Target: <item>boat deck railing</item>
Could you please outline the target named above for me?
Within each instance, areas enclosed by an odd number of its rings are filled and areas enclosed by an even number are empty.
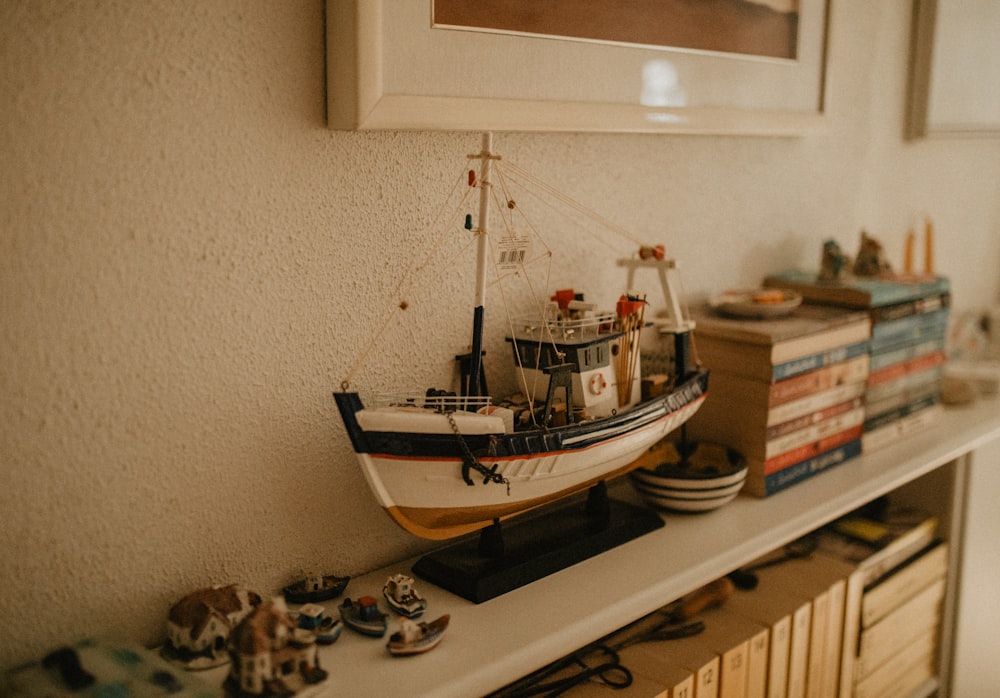
[[[467,411],[474,412],[493,403],[491,396],[464,396],[448,393],[433,391],[429,391],[430,394],[416,391],[396,391],[394,392],[382,392],[374,394],[374,402],[377,407],[415,407],[428,409],[443,413],[458,411]]]
[[[512,321],[518,339],[531,339],[544,341],[550,338],[559,341],[587,341],[616,332],[616,316],[613,311],[576,316],[564,317],[560,315],[552,315],[545,317],[518,317]]]

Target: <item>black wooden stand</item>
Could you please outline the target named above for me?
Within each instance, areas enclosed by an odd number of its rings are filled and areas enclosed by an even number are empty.
[[[411,569],[416,575],[475,603],[482,603],[613,548],[664,526],[662,518],[651,509],[608,498],[604,482],[591,488],[585,503],[578,501],[535,515],[527,515],[503,523],[497,522],[482,530],[478,538],[473,536],[421,557]]]

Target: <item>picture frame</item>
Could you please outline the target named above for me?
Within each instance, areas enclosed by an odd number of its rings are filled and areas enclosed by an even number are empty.
[[[823,129],[828,13],[828,0],[800,0],[797,58],[790,60],[626,44],[433,27],[432,0],[327,0],[327,119],[329,128],[352,130],[424,130],[679,133],[795,136]],[[642,96],[644,73],[651,66],[673,72],[684,91],[685,100],[659,104]]]
[[[1000,137],[1000,54],[996,50],[996,38],[1000,33],[1000,4],[992,0],[913,0],[907,111],[903,134],[909,140],[933,137]]]

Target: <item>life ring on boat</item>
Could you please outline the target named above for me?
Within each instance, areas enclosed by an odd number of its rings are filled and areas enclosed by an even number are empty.
[[[591,392],[595,395],[601,395],[603,391],[607,388],[607,383],[602,373],[596,373],[591,377],[589,386]]]

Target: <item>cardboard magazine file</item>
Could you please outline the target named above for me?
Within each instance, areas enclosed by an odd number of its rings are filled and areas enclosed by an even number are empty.
[[[690,672],[693,676],[693,698],[719,698],[719,684],[721,661],[719,653],[707,649],[701,644],[693,641],[696,637],[686,637],[663,642],[643,643],[628,648],[630,659],[644,654],[648,661],[662,666],[664,671],[677,672]]]
[[[940,624],[941,610],[947,580],[942,578],[923,590],[871,627],[862,629],[859,640],[854,674],[856,683],[868,677],[911,643],[923,637],[936,638]]]
[[[770,639],[770,628],[761,622],[752,620],[734,612],[725,605],[706,611],[698,617],[705,623],[705,630],[694,639],[720,655],[720,698],[766,698]]]
[[[811,603],[788,595],[782,595],[764,590],[743,590],[737,589],[726,602],[725,607],[727,611],[767,627],[769,647],[767,678],[767,698],[780,698],[805,695],[805,682],[809,645],[809,632],[811,621]]]
[[[644,696],[655,696],[659,698],[695,698],[695,676],[693,671],[664,661],[660,653],[647,651],[651,647],[648,643],[644,645],[632,645],[619,651],[620,662],[633,674],[633,684],[628,688],[627,695]],[[586,698],[604,696],[611,698],[621,694],[601,684],[590,684],[586,692],[579,693],[574,689],[564,695],[572,698],[578,695]],[[659,692],[650,693],[651,689]]]
[[[938,538],[939,521],[936,516],[920,509],[909,507],[894,507],[890,506],[888,512],[877,519],[866,515],[862,509],[844,516],[814,532],[819,550],[824,553],[856,564],[860,573],[859,578],[862,589],[881,579],[904,562],[929,546]]]
[[[854,698],[885,698],[895,696],[910,696],[916,694],[917,689],[931,683],[936,675],[936,640],[934,636],[924,635],[913,641],[875,670],[868,676],[858,682],[854,689]],[[929,691],[920,691],[919,695],[931,695]]]
[[[947,576],[949,545],[943,541],[937,541],[928,548],[909,559],[884,577],[865,589],[862,599],[861,618],[861,628],[867,628],[873,626],[922,590]]]
[[[805,697],[810,698],[823,698],[836,695],[839,687],[841,658],[843,651],[846,596],[848,580],[856,570],[856,566],[839,559],[816,552],[805,557],[789,559],[778,564],[757,570],[758,588],[765,591],[797,597],[812,604],[812,618],[807,666]],[[774,559],[775,555],[768,555],[763,560]]]
[[[856,681],[857,652],[861,627],[861,615],[865,589],[886,576],[894,569],[933,543],[937,535],[939,521],[937,517],[916,508],[891,508],[881,520],[872,519],[861,513],[852,513],[814,532],[820,551],[855,565],[857,570],[848,578],[845,603],[844,638],[841,661],[840,698],[850,698]]]

